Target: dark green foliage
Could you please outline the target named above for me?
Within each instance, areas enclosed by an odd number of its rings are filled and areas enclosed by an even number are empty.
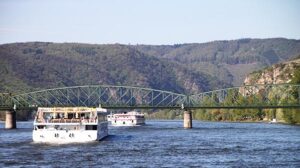
[[[300,84],[300,68],[298,65],[296,69],[295,69],[293,77],[291,83],[296,84]],[[296,98],[300,97],[298,95],[300,94],[300,90],[296,90],[295,88],[292,93],[295,98]]]
[[[297,67],[294,72],[294,73],[291,83],[296,84],[300,84],[300,67]]]
[[[160,110],[160,111],[149,114],[146,116],[148,120],[149,119],[173,119],[171,120],[176,119],[181,119],[182,116],[180,115],[181,113],[175,110]]]
[[[297,109],[294,109],[290,110],[284,110],[283,113],[283,117],[286,122],[290,124],[300,124],[300,119],[299,110]]]
[[[216,41],[207,43],[197,44],[168,45],[160,46],[139,45],[135,47],[141,51],[160,58],[165,58],[169,60],[175,61],[192,68],[196,71],[208,74],[215,77],[220,80],[232,85],[239,86],[243,83],[244,78],[251,72],[276,63],[293,58],[295,55],[299,55],[300,51],[300,40],[291,40],[280,38],[275,38],[273,39],[244,39],[228,41]]]
[[[150,45],[142,45],[130,46],[117,44],[113,45],[66,44],[44,43],[37,42],[33,43],[24,43],[6,44],[0,46],[0,71],[3,72],[0,77],[0,91],[18,91],[76,85],[95,84],[134,85],[181,92],[192,93],[242,84],[244,79],[245,75],[264,66],[288,59],[300,53],[300,44],[299,40],[278,39],[240,39],[242,40],[224,41],[218,41],[200,44],[183,44],[154,46]]]
[[[93,56],[97,54],[96,50],[95,52],[93,48],[83,47],[74,47],[73,49],[77,52],[82,55],[89,56]]]
[[[200,109],[196,110],[193,110],[192,114],[194,120],[215,121],[229,121],[238,122],[247,121],[245,122],[261,121],[265,118],[269,120],[273,119],[274,118],[274,114],[276,110],[272,109],[267,109],[263,110],[257,109]],[[150,114],[146,117],[149,119],[182,119],[182,112],[175,111],[171,110],[163,110],[165,111],[161,111]],[[300,118],[299,111],[296,109],[286,109],[284,110],[283,111],[283,118],[286,123],[293,124],[300,124]]]
[[[264,111],[257,109],[200,109],[196,110],[193,110],[192,115],[193,115],[193,119],[197,120],[216,121],[261,121],[266,115],[265,111]],[[172,110],[163,110],[165,111],[161,111],[153,113],[148,116],[148,118],[153,119],[182,119],[182,110],[180,114],[176,111]]]
[[[30,90],[36,90],[44,88],[50,88],[66,86],[97,84],[125,85],[146,87],[183,93],[192,93],[231,86],[214,78],[209,75],[198,72],[194,72],[189,68],[174,62],[150,56],[141,52],[130,46],[116,44],[112,45],[67,44],[61,44],[36,42],[34,43],[24,43],[6,44],[0,46],[0,72],[2,72],[0,78],[0,92],[22,92]]]

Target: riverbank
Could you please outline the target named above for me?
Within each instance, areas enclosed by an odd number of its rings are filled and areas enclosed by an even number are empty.
[[[197,120],[193,119],[193,121],[200,122],[210,122],[227,123],[246,123],[244,124],[249,123],[255,123],[260,124],[258,123],[265,124],[274,124],[289,125],[300,126],[300,124],[299,123],[293,124],[292,124],[285,122],[280,122],[282,121],[276,122],[271,122],[271,120],[269,121],[261,120],[263,121],[217,121],[201,120]],[[146,119],[146,121],[172,121],[176,122],[179,121],[183,121],[183,119],[155,119],[151,118],[153,119]]]
[[[192,111],[192,115],[193,119],[197,120],[206,121],[218,121],[241,122],[270,122],[275,117],[279,123],[294,124],[300,124],[300,117],[298,109],[265,109],[261,110],[257,109],[200,109]],[[178,110],[162,110],[157,112],[147,114],[145,118],[152,119],[183,119],[182,111]]]

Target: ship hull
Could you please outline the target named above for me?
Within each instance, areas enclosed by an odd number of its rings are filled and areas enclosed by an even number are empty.
[[[145,119],[121,119],[123,118],[119,119],[121,118],[113,120],[111,122],[112,127],[113,126],[136,126],[145,125]]]
[[[86,142],[97,141],[102,139],[108,136],[108,126],[107,122],[105,123],[100,123],[98,126],[97,130],[66,130],[46,129],[41,129],[33,130],[33,135],[32,133],[33,140],[34,142],[51,143],[67,143]]]

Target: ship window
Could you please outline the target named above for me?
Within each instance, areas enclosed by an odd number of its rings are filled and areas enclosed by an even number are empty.
[[[125,124],[125,121],[123,121],[123,124]]]
[[[60,134],[56,133],[55,132],[54,137],[58,138],[60,136],[58,135]]]
[[[63,118],[60,116],[63,116],[59,113],[56,114],[56,119],[58,119]]]
[[[133,119],[132,122],[133,124]]]
[[[76,117],[75,114],[76,113],[68,113],[68,119],[71,119]]]
[[[38,126],[37,125],[38,129],[42,129],[46,126]]]
[[[86,130],[97,130],[97,125],[86,125]]]

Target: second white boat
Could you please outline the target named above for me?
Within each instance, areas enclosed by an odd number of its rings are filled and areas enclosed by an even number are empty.
[[[144,125],[145,123],[145,119],[144,114],[134,111],[130,111],[132,112],[126,112],[117,114],[113,114],[106,116],[108,117],[108,121],[110,121],[112,126],[133,126]]]

